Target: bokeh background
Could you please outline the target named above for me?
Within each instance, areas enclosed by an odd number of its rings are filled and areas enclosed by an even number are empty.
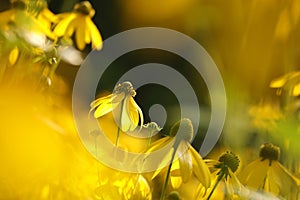
[[[300,52],[297,47],[299,43],[299,26],[300,2],[295,0],[263,1],[253,0],[249,1],[235,0],[230,1],[210,0],[166,0],[162,1],[156,0],[149,1],[131,0],[122,1],[114,0],[107,1],[103,0],[90,0],[96,12],[93,19],[100,31],[104,40],[113,35],[129,29],[148,26],[170,28],[188,35],[200,43],[212,57],[223,77],[228,97],[228,114],[222,139],[234,146],[239,140],[232,140],[231,136],[238,137],[252,137],[247,134],[252,132],[247,114],[249,106],[268,101],[278,101],[279,97],[275,95],[274,89],[269,88],[270,81],[284,74],[298,69]],[[111,90],[119,77],[124,73],[137,65],[149,62],[156,62],[166,64],[173,67],[185,75],[197,92],[200,104],[204,107],[209,107],[209,99],[206,87],[201,77],[195,76],[189,63],[178,57],[167,52],[147,49],[129,53],[115,61],[107,72],[107,76],[101,80],[102,85],[99,90]],[[161,104],[171,99],[166,93],[165,88],[156,88],[155,94],[147,96],[148,101],[141,95],[137,95],[137,101],[141,103],[146,109],[150,104],[157,103],[156,97],[160,97]],[[67,12],[72,10],[73,5],[79,1],[70,0],[66,1],[52,0],[48,1],[49,9],[56,13]],[[64,63],[64,67],[59,67],[58,73],[66,77],[72,87],[78,68]],[[1,10],[9,9],[9,0],[1,0]],[[141,88],[138,94],[144,93]],[[202,132],[207,128],[203,125]],[[245,142],[241,140],[240,144],[235,145],[241,145]],[[203,119],[205,123],[210,119]],[[209,113],[204,115],[209,117]],[[149,116],[145,118],[149,120]]]

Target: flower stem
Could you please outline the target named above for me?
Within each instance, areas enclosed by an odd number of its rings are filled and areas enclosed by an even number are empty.
[[[172,155],[168,169],[165,181],[162,192],[160,199],[160,200],[164,200],[165,199],[165,195],[168,184],[169,179],[172,165],[177,149],[178,148],[174,148],[174,153],[173,151]]]
[[[218,176],[216,183],[215,182],[214,186],[209,195],[207,198],[207,200],[210,200],[211,197],[219,183],[222,179],[224,175],[225,174],[223,169],[221,169],[220,174]]]
[[[149,133],[148,142],[148,146],[149,146],[151,142],[151,138],[154,131],[150,130]]]
[[[119,121],[117,132],[116,142],[116,146],[118,146],[119,139],[120,133],[120,127],[122,127],[121,121],[123,109],[124,103],[124,98],[121,102],[121,107]]]

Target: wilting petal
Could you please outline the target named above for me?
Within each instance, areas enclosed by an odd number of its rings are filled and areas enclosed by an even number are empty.
[[[183,181],[180,170],[180,165],[178,161],[174,161],[176,162],[173,162],[171,169],[170,179],[172,187],[174,188],[172,189],[178,189],[181,185]]]
[[[85,45],[86,30],[87,28],[84,18],[80,18],[76,19],[76,23],[74,19],[74,24],[75,22],[74,26],[76,27],[75,36],[77,46],[79,50],[83,50],[85,48],[86,44]]]
[[[165,146],[173,140],[174,142],[174,138],[170,137],[166,136],[168,137],[164,137],[152,143],[151,144],[147,150],[146,153],[150,153],[159,149]]]
[[[63,13],[65,14],[61,14],[57,15],[57,18],[58,22],[54,29],[53,33],[59,37],[64,36],[68,27],[71,22],[76,16],[76,14],[74,13]]]
[[[210,187],[211,181],[211,175],[209,170],[207,166],[198,152],[188,143],[189,145],[189,151],[191,154],[193,161],[193,170],[195,175],[204,187],[206,188]]]
[[[277,176],[276,178],[276,173],[274,173],[273,169],[272,171],[273,166],[273,164],[271,168],[270,166],[266,176],[264,188],[264,191],[267,192],[274,193],[272,194],[279,195],[280,193],[280,179],[279,181]]]
[[[90,104],[91,109],[94,109],[102,103],[107,101],[111,101],[111,99],[113,95],[114,94],[110,94],[110,95],[105,96],[97,99],[90,103]]]
[[[295,177],[285,168],[278,162],[277,161],[272,164],[271,169],[272,174],[270,174],[278,186],[280,191],[280,194],[283,196],[287,195],[291,193],[295,193],[298,189],[299,190],[300,183],[299,179]],[[271,191],[272,193],[274,192],[272,191]]]
[[[261,159],[257,159],[248,165],[246,167],[240,174],[239,178],[242,184],[244,184],[244,185],[254,189],[262,189],[264,184],[264,179],[266,178],[268,169],[269,167],[269,160],[267,160],[261,161]]]
[[[174,151],[173,147],[166,155],[163,160],[164,161],[161,161],[158,167],[157,168],[157,169],[152,176],[152,180],[153,179],[166,167],[166,163],[172,162],[171,160],[173,152],[174,152]]]
[[[98,99],[94,101],[90,104],[91,107],[90,112],[95,109],[96,109],[94,113],[94,117],[97,118],[98,118],[110,112],[115,108],[117,107],[117,106],[120,102],[115,99],[117,99],[123,96],[117,95],[109,95]]]
[[[127,108],[127,111],[129,114],[130,119],[135,126],[137,126],[139,121],[139,114],[137,110],[137,105],[132,97],[129,97],[129,102],[128,102],[129,104]]]
[[[135,108],[137,111],[138,112],[141,126],[141,128],[144,123],[144,120],[142,111],[138,105],[137,104],[131,96],[130,101],[130,108],[133,108],[131,109]],[[135,121],[138,121],[138,117],[135,117]],[[136,124],[138,124],[137,122]]]
[[[96,50],[100,50],[102,47],[103,43],[102,38],[98,29],[94,23],[93,23],[91,19],[87,19],[86,22],[87,22],[87,26],[89,30],[90,38],[91,36],[92,47],[98,49]]]
[[[132,129],[133,130],[135,128],[130,119],[129,114],[128,108],[129,104],[129,99],[130,101],[129,97],[127,97],[120,103],[124,104],[121,106],[122,111],[121,109],[120,118],[120,122],[119,126],[122,131],[126,132]]]
[[[193,170],[192,162],[193,163],[192,157],[188,150],[189,150],[185,144],[183,143],[180,144],[178,148],[178,156],[180,167],[180,168],[182,179],[184,183],[188,182],[192,174]]]
[[[101,117],[106,114],[112,111],[113,109],[113,104],[110,102],[106,103],[102,103],[99,107],[97,107],[94,113],[94,117],[97,118]]]

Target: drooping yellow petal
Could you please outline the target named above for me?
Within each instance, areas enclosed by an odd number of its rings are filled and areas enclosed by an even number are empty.
[[[192,174],[193,170],[192,171],[193,166],[192,164],[193,162],[191,154],[189,152],[189,147],[188,149],[186,144],[185,146],[183,142],[182,145],[179,145],[178,150],[178,156],[180,167],[180,168],[182,179],[184,183],[188,182]]]
[[[115,99],[123,98],[122,97],[122,95],[111,95],[113,96],[108,95],[108,97],[100,98],[98,102],[96,99],[96,102],[92,103],[94,102],[90,103],[95,106],[91,108],[90,113],[94,108],[96,109],[94,113],[94,117],[97,118],[98,118],[110,112],[117,107],[120,103],[121,102]],[[109,98],[110,97],[112,98]]]
[[[112,101],[113,94],[111,94],[106,96],[105,96],[97,99],[90,103],[91,110],[92,109],[94,109],[104,102],[111,101]]]
[[[260,161],[262,160],[260,159],[258,159],[247,165],[245,169],[240,173],[239,178],[242,184],[244,184],[244,185],[254,189],[262,189],[264,186],[264,179],[266,178],[269,167],[269,160]]]
[[[171,169],[170,179],[172,187],[174,188],[172,189],[178,189],[181,185],[183,181],[180,171],[180,165],[178,160],[174,162],[173,163]]]
[[[139,117],[137,109],[137,105],[135,103],[133,98],[131,97],[129,97],[129,102],[128,102],[129,104],[127,110],[127,111],[129,114],[130,119],[135,126],[137,126],[139,121]]]
[[[14,48],[13,49],[10,53],[9,56],[9,63],[11,66],[15,64],[19,56],[19,49],[16,47]]]
[[[106,114],[116,108],[119,103],[121,102],[124,97],[124,94],[112,94],[99,98],[96,100],[90,103],[90,108],[91,106],[90,112],[92,112],[95,108],[94,117],[98,118]]]
[[[110,102],[106,103],[102,103],[99,107],[97,107],[94,113],[94,117],[97,118],[101,117],[110,112],[113,110],[113,104]]]
[[[53,13],[47,8],[47,7],[43,9],[40,13],[38,17],[39,20],[40,17],[49,21],[50,22],[55,22],[57,21],[56,17],[57,18],[55,14]]]
[[[64,35],[63,36],[67,38],[72,37],[74,33],[76,30],[76,19],[74,18],[75,19],[71,20],[66,30],[65,31]]]
[[[168,137],[164,137],[151,143],[146,152],[146,153],[150,153],[159,149],[165,146],[173,140],[174,142],[174,138],[167,136]]]
[[[128,109],[130,97],[125,97],[125,99],[120,103],[123,103],[122,107],[121,105],[122,110],[121,111],[120,122],[119,126],[122,131],[125,132],[130,131],[128,130],[132,131],[135,128],[131,121],[129,116]]]
[[[280,194],[280,179],[279,181],[277,175],[276,177],[276,172],[273,171],[273,165],[276,163],[273,163],[272,167],[270,167],[267,173],[266,179],[265,180],[264,191],[267,192],[271,193],[277,196],[278,195]]]
[[[58,22],[54,29],[53,33],[59,37],[64,36],[68,27],[71,22],[76,16],[76,14],[74,13],[65,13],[57,15],[57,18]]]
[[[85,34],[85,38],[84,36],[85,42],[86,44],[90,44],[91,42],[91,37],[89,25],[87,21],[91,19],[89,17],[85,17],[84,19],[85,21],[84,22],[86,25]]]
[[[211,175],[209,170],[207,166],[198,152],[188,143],[189,145],[189,151],[191,154],[193,161],[193,171],[195,175],[204,187],[206,188],[210,187],[211,181]]]
[[[100,33],[98,29],[95,24],[94,24],[90,18],[89,18],[85,21],[87,22],[87,26],[89,30],[90,35],[92,44],[92,48],[94,48],[98,50],[100,50],[101,49],[103,45],[103,41]]]
[[[171,160],[173,152],[174,152],[174,151],[173,147],[166,155],[163,160],[164,161],[160,162],[159,166],[157,166],[157,169],[152,176],[151,179],[154,179],[157,175],[161,173],[162,170],[166,167],[166,163],[172,162]]]
[[[134,108],[136,109],[138,113],[138,117],[135,117],[135,121],[138,121],[140,119],[140,122],[141,128],[144,123],[144,120],[143,113],[139,106],[137,104],[131,96],[130,102],[131,106],[129,107]],[[138,124],[137,122],[136,124]],[[138,118],[139,116],[139,119]]]
[[[299,192],[300,180],[291,174],[286,168],[282,166],[279,162],[275,161],[272,165],[271,170],[274,181],[275,181],[279,188],[278,189],[281,195],[284,196],[289,195],[287,194]]]
[[[75,34],[76,44],[79,50],[83,50],[85,47],[86,46],[85,41],[86,24],[84,18],[80,17],[79,17],[75,20],[74,21],[74,26],[76,27]]]

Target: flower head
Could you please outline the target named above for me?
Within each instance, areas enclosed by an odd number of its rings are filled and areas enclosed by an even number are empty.
[[[156,171],[153,173],[152,178],[153,179],[162,173],[163,175],[165,172],[165,167],[166,163],[169,163],[168,168],[166,175],[165,185],[163,190],[162,197],[164,197],[164,193],[168,184],[170,176],[171,185],[173,189],[178,189],[182,183],[187,183],[191,178],[193,174],[198,180],[204,188],[208,188],[210,185],[210,174],[209,170],[199,153],[193,148],[189,142],[193,135],[193,129],[192,122],[188,119],[182,119],[173,125],[170,131],[170,135],[156,141],[151,144],[146,152],[150,153],[158,149],[163,148],[167,144],[173,142],[172,149],[166,154],[161,163],[161,166],[158,166]],[[179,137],[173,138],[179,133]]]
[[[298,178],[294,177],[286,168],[279,163],[280,149],[279,147],[270,143],[266,143],[261,146],[259,154],[260,158],[247,165],[240,175],[240,179],[243,184],[251,188],[266,192],[269,192],[279,196],[286,197],[291,194],[295,194],[299,190],[299,186],[300,182]]]
[[[215,177],[213,182],[214,182],[213,186],[208,190],[210,191],[208,195],[207,196],[207,200],[212,199],[210,198],[219,199],[224,199],[222,198],[228,199],[226,198],[234,199],[240,195],[242,188],[242,186],[237,178],[235,174],[239,166],[240,161],[237,155],[230,151],[226,151],[219,157],[217,161],[215,160],[207,160],[208,165],[210,165],[211,169],[214,173],[213,174]],[[197,196],[205,195],[206,194],[201,194],[201,190]]]
[[[83,1],[74,5],[73,12],[68,13],[64,13],[57,15],[57,22],[55,27],[54,32],[58,37],[71,37],[74,33],[77,46],[79,50],[83,50],[87,44],[92,43],[92,48],[96,48],[99,51],[102,47],[102,39],[100,34],[96,26],[91,19],[95,15],[95,11],[89,1]]]
[[[143,114],[141,109],[136,103],[133,98],[136,94],[135,90],[130,82],[124,82],[117,85],[114,90],[112,94],[98,99],[94,101],[90,104],[91,110],[95,110],[94,115],[95,118],[99,118],[108,113],[113,111],[114,116],[118,125],[122,131],[126,132],[129,131],[133,131],[138,125],[138,123],[143,124]]]

